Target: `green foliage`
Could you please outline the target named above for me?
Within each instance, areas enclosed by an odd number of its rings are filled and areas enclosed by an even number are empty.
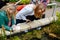
[[[17,35],[16,37],[15,35],[14,40],[20,40],[20,39]]]
[[[22,1],[18,4],[29,4],[30,2],[30,0],[21,0]],[[20,0],[3,0],[4,1],[8,1],[14,3]]]
[[[19,0],[9,0],[9,2],[17,2]]]
[[[58,18],[59,19],[55,22],[54,22],[46,27],[44,28],[46,32],[50,32],[56,34],[56,35],[60,35],[60,12],[56,12],[56,14]]]
[[[55,0],[59,2],[60,2],[60,0]]]
[[[30,0],[21,0],[20,4],[29,4],[30,2]]]
[[[2,28],[0,36],[0,40],[7,40],[7,38],[5,32],[4,26],[2,24]]]
[[[3,1],[7,2],[5,1],[13,2],[17,2],[19,0],[1,0]]]
[[[53,31],[55,32],[53,33],[60,34],[60,12],[57,12],[58,20],[54,23],[55,27]]]
[[[42,32],[39,30],[33,30],[30,32],[28,32],[25,34],[20,35],[21,40],[31,40],[32,38],[36,38],[40,39],[41,37]]]
[[[10,39],[8,40],[19,40],[21,39],[17,36],[13,36],[15,37],[10,37]]]

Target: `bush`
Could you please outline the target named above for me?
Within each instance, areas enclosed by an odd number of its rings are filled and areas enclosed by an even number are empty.
[[[17,2],[19,0],[9,0],[9,2]]]
[[[30,0],[25,1],[27,0],[21,0],[20,4],[29,4],[30,2]]]
[[[5,2],[17,2],[19,0],[2,0]]]
[[[30,0],[25,1],[27,0],[21,0],[22,1],[18,4],[29,4],[30,2]],[[20,0],[4,0],[5,1],[13,2],[14,3]]]

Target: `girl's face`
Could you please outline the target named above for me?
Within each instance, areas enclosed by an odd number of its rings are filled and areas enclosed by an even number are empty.
[[[8,10],[9,13],[12,14],[17,10],[13,7],[9,7]]]

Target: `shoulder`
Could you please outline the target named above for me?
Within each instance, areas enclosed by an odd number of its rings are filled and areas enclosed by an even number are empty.
[[[0,16],[5,16],[6,15],[6,11],[0,9]]]

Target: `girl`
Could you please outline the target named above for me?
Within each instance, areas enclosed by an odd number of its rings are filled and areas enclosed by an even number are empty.
[[[36,4],[41,4],[41,2],[44,6],[45,11],[47,6],[47,4],[51,1],[49,0],[33,0],[30,2],[34,4],[38,3]],[[43,12],[43,17],[44,19],[45,15]]]
[[[28,21],[28,19],[26,19],[26,16],[34,14],[33,13],[33,7],[36,5],[32,4],[29,4],[27,5],[16,14],[16,24],[21,23]]]
[[[10,27],[15,24],[14,21],[14,16],[13,16],[15,12],[16,9],[14,5],[13,4],[9,4],[1,9],[0,10],[0,27],[1,29],[3,24],[4,26],[4,28],[9,31],[12,30],[14,29]]]
[[[16,14],[16,24],[18,24],[18,23],[28,22],[28,21],[33,21],[34,19],[39,19],[42,12],[43,14],[44,10],[40,11],[43,8],[44,9],[44,6],[42,6],[42,8],[40,8],[41,4],[35,5],[35,4],[29,4],[24,7],[24,8],[19,11],[19,12]],[[39,8],[37,9],[37,8]],[[37,11],[38,10],[38,11]]]

